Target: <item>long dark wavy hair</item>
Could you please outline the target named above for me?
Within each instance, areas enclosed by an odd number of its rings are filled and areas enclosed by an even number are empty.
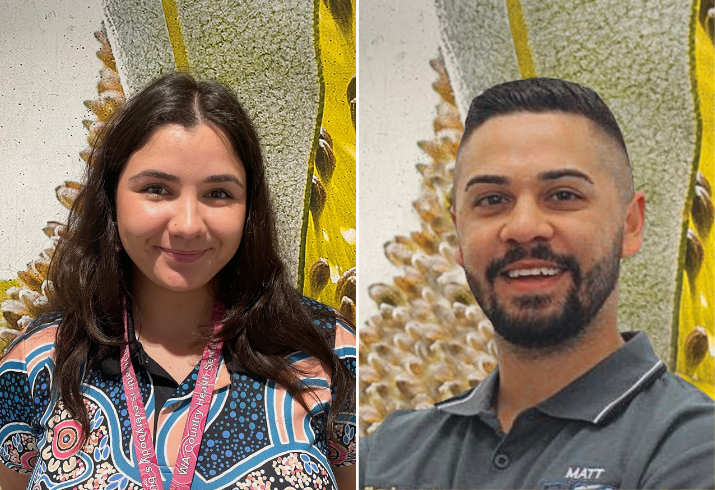
[[[70,213],[67,236],[59,243],[52,259],[49,275],[53,288],[48,311],[63,311],[63,316],[57,332],[54,376],[53,381],[64,406],[81,425],[85,436],[89,434],[89,420],[84,403],[79,373],[110,355],[117,355],[120,346],[124,344],[123,297],[131,298],[132,261],[124,251],[116,251],[119,240],[116,224],[116,192],[120,173],[133,153],[144,145],[156,130],[169,124],[178,124],[189,130],[203,123],[214,126],[227,136],[245,168],[247,177],[247,209],[242,239],[235,255],[213,279],[215,298],[224,303],[226,310],[221,331],[214,333],[210,325],[197,327],[197,342],[222,341],[225,362],[231,372],[248,372],[281,384],[309,411],[304,398],[312,392],[299,379],[300,372],[289,362],[287,355],[299,351],[313,356],[329,369],[337,386],[333,407],[328,416],[328,428],[333,435],[337,413],[347,408],[354,409],[355,379],[334,353],[331,336],[313,323],[315,310],[308,312],[301,302],[301,296],[290,282],[277,249],[274,213],[267,185],[263,159],[256,131],[235,95],[228,87],[216,82],[198,82],[189,74],[173,73],[161,77],[123,105],[107,125],[90,157],[85,184]]]

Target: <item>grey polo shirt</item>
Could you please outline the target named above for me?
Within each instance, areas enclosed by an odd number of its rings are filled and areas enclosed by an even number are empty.
[[[520,488],[543,489],[711,489],[715,487],[715,411],[712,399],[682,379],[667,372],[664,363],[657,358],[645,333],[625,333],[625,345],[551,398],[519,414],[508,434],[502,432],[494,408],[499,379],[497,369],[475,388],[426,410],[402,410],[392,413],[372,435],[359,441],[359,487],[422,489],[515,489]]]

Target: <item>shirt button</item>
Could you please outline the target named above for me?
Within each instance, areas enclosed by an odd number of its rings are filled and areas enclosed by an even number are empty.
[[[509,466],[510,462],[510,458],[505,454],[497,454],[494,458],[493,463],[496,468],[500,469],[504,469]]]

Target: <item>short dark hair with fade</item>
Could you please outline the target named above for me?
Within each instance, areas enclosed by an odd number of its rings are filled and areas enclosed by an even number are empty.
[[[630,168],[626,146],[622,133],[614,115],[598,94],[593,90],[573,82],[554,78],[536,77],[505,82],[491,87],[478,94],[471,103],[465,122],[462,142],[466,141],[474,130],[493,117],[522,112],[534,113],[557,112],[580,115],[589,119],[614,140],[623,151],[626,158],[629,174]],[[629,195],[633,191],[632,179],[629,186]]]
[[[551,78],[537,77],[501,83],[483,91],[473,99],[466,118],[463,138],[467,138],[471,132],[493,117],[520,112],[562,112],[581,115],[589,119],[608,134],[613,137],[627,155],[626,145],[619,126],[613,114],[598,94],[593,90],[573,82]]]

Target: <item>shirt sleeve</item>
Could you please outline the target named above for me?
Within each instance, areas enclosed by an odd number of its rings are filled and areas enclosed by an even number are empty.
[[[369,437],[365,437],[360,440],[359,444],[360,452],[360,456],[358,464],[358,489],[365,489],[365,476],[367,472],[367,462],[369,458],[370,448],[370,441]]]
[[[331,438],[328,442],[329,454],[328,458],[331,466],[349,466],[355,464],[356,454],[356,415],[354,409],[349,410],[344,407],[342,411],[338,413],[335,426],[336,438]],[[352,389],[355,390],[356,365],[356,336],[355,331],[337,319],[336,326],[334,351],[340,360],[352,374]]]
[[[648,460],[643,462],[644,470],[638,482],[633,481],[633,488],[668,488],[715,489],[715,413],[713,402],[704,394],[692,387],[691,393],[682,396],[691,398],[681,408],[671,410],[667,419],[659,421],[658,426],[647,434],[640,433],[641,446],[655,449],[644,453]]]
[[[15,343],[0,362],[0,459],[5,466],[22,474],[30,474],[34,469],[37,457],[37,441],[38,435],[33,428],[33,409],[31,387],[28,372],[24,338]]]

